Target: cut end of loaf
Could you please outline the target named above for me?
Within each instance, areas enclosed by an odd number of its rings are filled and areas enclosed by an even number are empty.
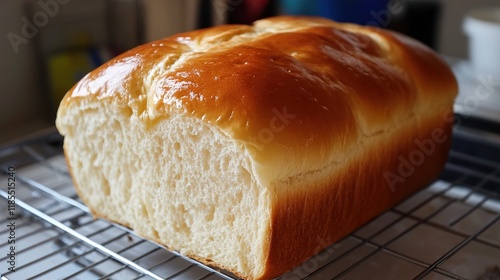
[[[66,115],[58,120],[58,127],[65,136],[65,148],[80,197],[99,216],[130,227],[139,235],[155,241],[181,253],[214,264],[224,264],[223,268],[237,272],[245,278],[256,278],[265,268],[254,261],[265,259],[269,226],[269,194],[256,181],[253,175],[252,164],[242,144],[232,140],[216,128],[196,119],[178,116],[161,120],[153,127],[146,127],[137,117],[114,113],[120,110],[111,104],[104,104],[99,108],[82,104],[67,108]],[[71,121],[76,119],[80,120],[75,124]]]

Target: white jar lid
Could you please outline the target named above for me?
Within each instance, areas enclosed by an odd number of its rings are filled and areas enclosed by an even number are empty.
[[[473,10],[468,13],[467,14],[463,25],[463,29],[466,34],[470,36],[482,35],[491,36],[500,36],[500,7],[490,7],[488,8],[484,8]]]

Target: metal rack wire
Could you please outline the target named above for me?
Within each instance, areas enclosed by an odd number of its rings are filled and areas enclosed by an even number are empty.
[[[394,208],[378,217],[342,240],[318,254],[279,279],[475,279],[499,272],[500,262],[500,143],[493,143],[487,147],[455,134],[456,141],[445,169],[440,179]],[[94,220],[86,206],[81,203],[73,188],[61,150],[60,138],[54,134],[36,140],[17,144],[0,150],[0,165],[4,171],[15,166],[16,187],[15,226],[15,273],[8,270],[9,253],[10,215],[8,211],[7,175],[1,177],[0,202],[0,263],[1,279],[235,279],[234,275],[205,265],[136,236],[127,228],[101,220]],[[472,145],[478,149],[469,150]]]

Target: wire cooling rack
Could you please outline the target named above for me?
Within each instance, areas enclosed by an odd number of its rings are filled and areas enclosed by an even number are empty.
[[[485,142],[476,137],[456,131],[454,143],[446,168],[437,181],[312,258],[279,279],[500,279],[486,278],[500,275],[500,141]],[[81,203],[74,190],[62,153],[60,136],[53,134],[0,149],[0,166],[4,172],[0,180],[0,267],[1,279],[235,279],[234,275],[202,264],[137,236],[127,228],[98,219],[94,220],[86,206]],[[15,177],[15,207],[8,202],[14,200],[9,194],[8,182],[13,182],[9,177]],[[14,234],[15,244],[10,243]]]

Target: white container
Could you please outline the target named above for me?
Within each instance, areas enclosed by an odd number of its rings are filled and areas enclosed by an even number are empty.
[[[491,7],[487,8],[483,8],[471,11],[467,14],[463,23],[463,30],[469,38],[469,57],[472,68],[476,75],[491,75],[495,77],[500,77],[500,7]]]

